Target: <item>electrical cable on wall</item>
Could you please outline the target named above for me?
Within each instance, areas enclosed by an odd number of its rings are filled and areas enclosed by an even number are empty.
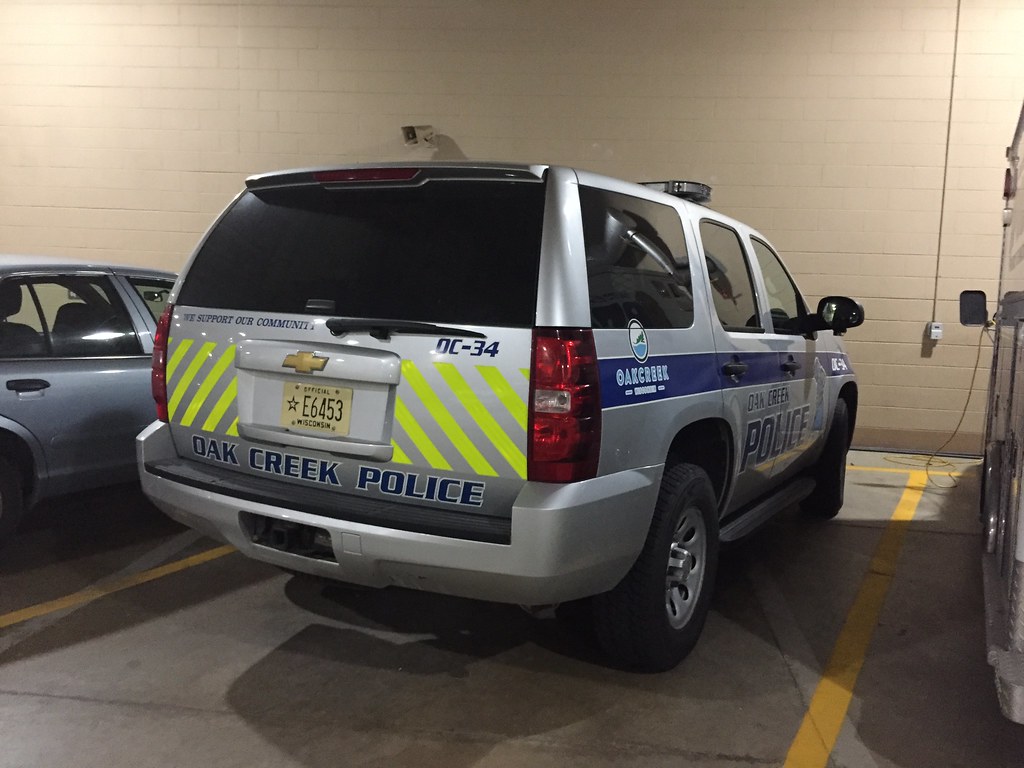
[[[929,482],[939,488],[953,488],[958,486],[958,482],[955,476],[950,473],[946,475],[953,481],[950,485],[943,485],[936,482],[931,475],[931,470],[939,466],[946,467],[956,467],[952,463],[937,457],[955,438],[963,424],[975,386],[983,345],[982,341],[991,329],[992,325],[991,321],[982,328],[977,345],[977,352],[966,400],[958,421],[953,431],[942,445],[926,457],[917,456],[901,457],[884,457],[889,463],[923,467]]]
[[[944,218],[948,178],[955,85],[957,67],[958,49],[962,0],[957,0],[951,69],[943,168],[936,251],[936,262],[933,288],[932,321],[936,320],[942,246],[943,242]]]

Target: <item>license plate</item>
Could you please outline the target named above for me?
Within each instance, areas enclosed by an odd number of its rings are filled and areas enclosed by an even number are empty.
[[[347,436],[349,432],[353,391],[351,388],[328,386],[312,383],[289,382],[285,385],[282,398],[281,417],[281,425],[289,429],[310,431],[339,436]]]

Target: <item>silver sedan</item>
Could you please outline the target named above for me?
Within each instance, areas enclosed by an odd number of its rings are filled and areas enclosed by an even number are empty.
[[[150,384],[152,348],[156,322],[176,277],[172,272],[33,256],[0,255],[0,546],[13,533],[24,510],[46,497],[135,478],[134,436],[156,417]]]

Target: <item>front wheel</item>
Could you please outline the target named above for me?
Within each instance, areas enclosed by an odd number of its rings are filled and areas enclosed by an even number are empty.
[[[593,597],[595,631],[601,646],[613,660],[628,667],[651,672],[670,670],[683,660],[696,644],[709,611],[718,561],[719,539],[717,508],[711,482],[703,469],[689,464],[677,463],[666,467],[658,500],[643,550],[629,572],[612,591]]]
[[[834,518],[843,506],[847,458],[850,441],[848,408],[846,402],[840,398],[836,402],[833,418],[822,454],[813,470],[814,490],[801,504],[801,508],[805,513],[822,518],[829,519]]]

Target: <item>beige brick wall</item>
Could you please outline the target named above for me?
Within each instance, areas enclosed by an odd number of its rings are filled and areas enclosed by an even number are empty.
[[[0,251],[66,254],[180,268],[205,227],[252,172],[324,163],[430,157],[432,153],[403,147],[400,125],[432,123],[442,135],[438,158],[502,159],[574,164],[626,178],[698,177],[715,185],[715,206],[762,229],[784,253],[806,293],[846,292],[863,299],[870,322],[847,337],[862,380],[859,444],[933,450],[951,434],[965,405],[981,334],[957,326],[956,296],[964,286],[996,292],[1003,157],[1024,93],[1024,9],[1018,0],[962,0],[958,37],[956,0],[645,0],[631,5],[603,0],[501,2],[472,0],[83,1],[3,0],[0,11]],[[978,449],[986,377],[981,373],[956,449]],[[945,324],[945,339],[933,347],[923,342],[925,323],[933,317]],[[988,363],[989,342],[982,341],[981,366]]]

